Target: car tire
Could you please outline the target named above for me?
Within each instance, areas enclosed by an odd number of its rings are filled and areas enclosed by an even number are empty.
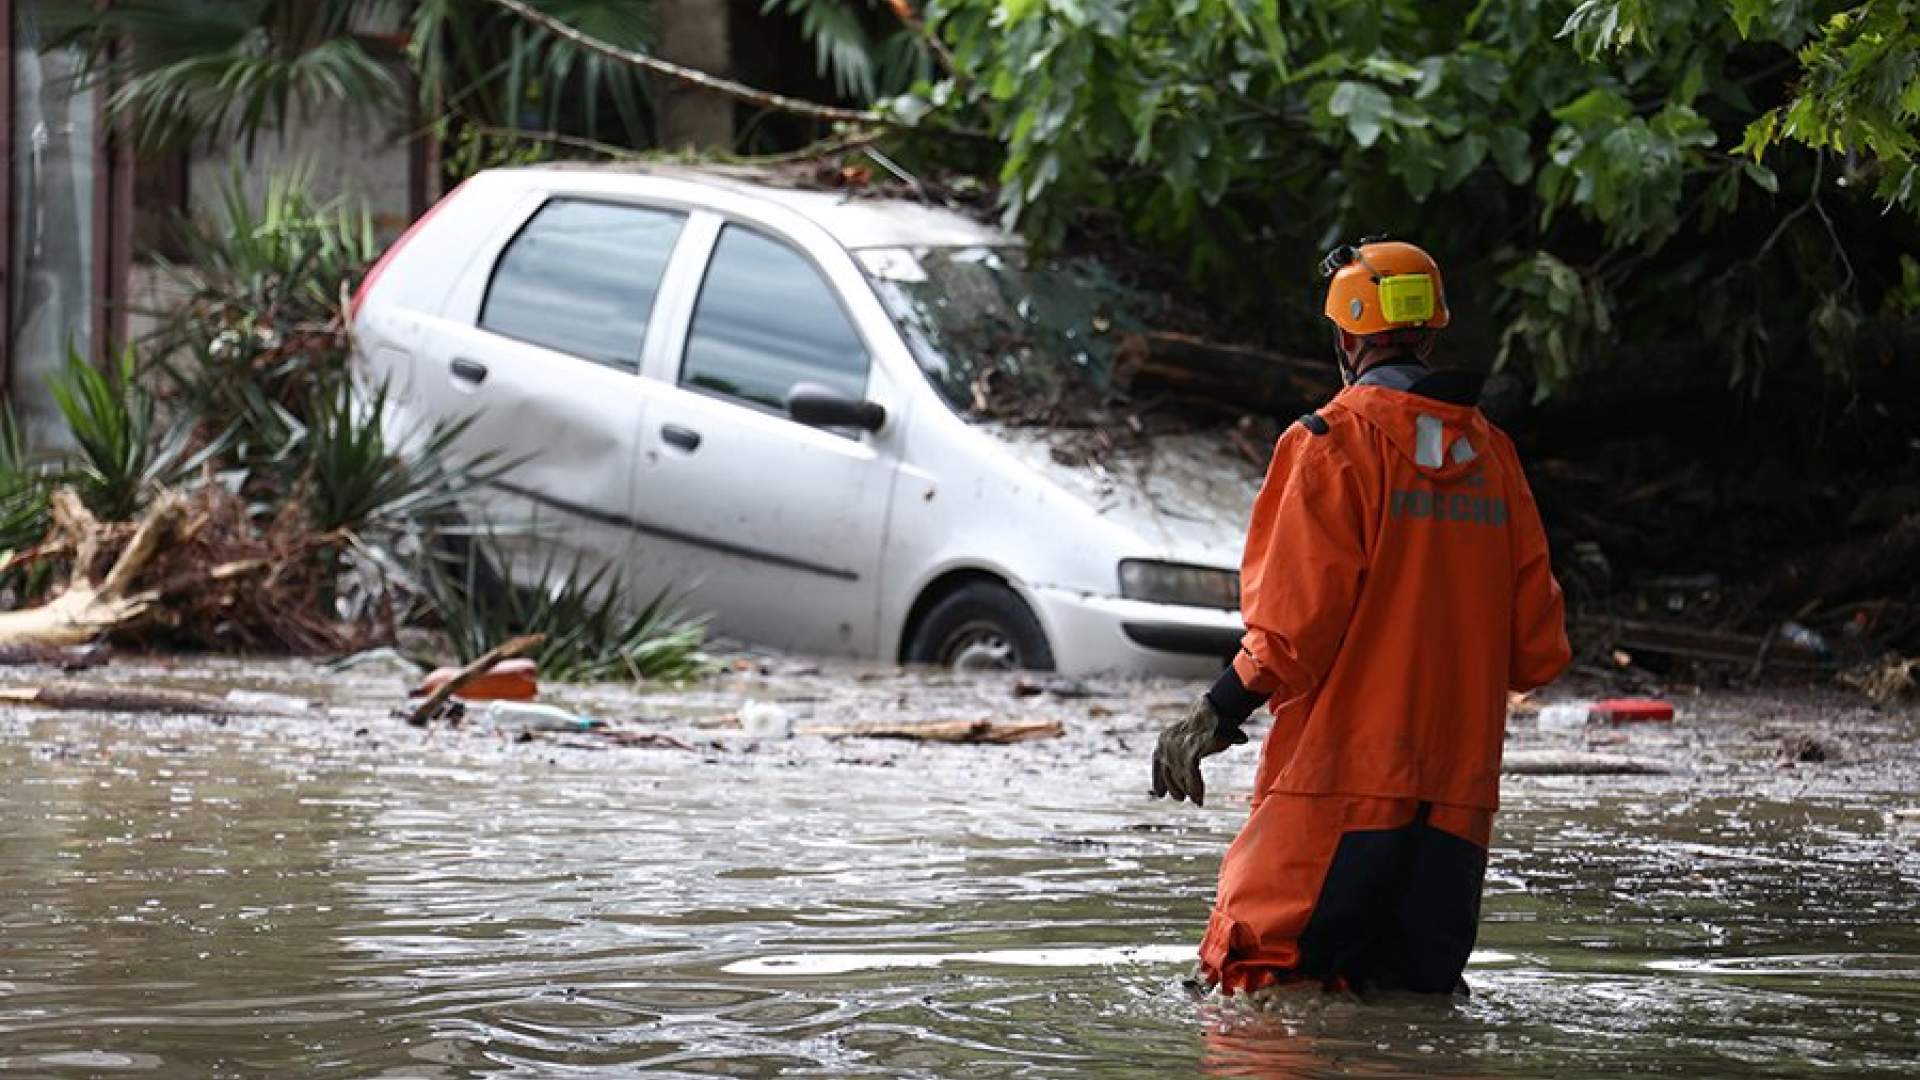
[[[977,581],[963,585],[938,600],[919,620],[911,634],[904,656],[908,662],[935,665],[962,670],[1054,670],[1054,659],[1044,631],[1029,605],[1010,589],[997,583]]]

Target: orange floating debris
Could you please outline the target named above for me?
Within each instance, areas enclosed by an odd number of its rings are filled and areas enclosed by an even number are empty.
[[[537,696],[537,665],[533,659],[508,659],[495,664],[488,672],[475,678],[460,688],[455,697],[469,701],[503,700],[508,701],[531,701]],[[439,668],[429,674],[409,696],[418,697],[430,695],[458,674],[461,668]]]
[[[1616,724],[1651,722],[1672,722],[1676,712],[1670,703],[1653,699],[1622,698],[1597,701],[1591,707],[1590,716],[1593,720]]]

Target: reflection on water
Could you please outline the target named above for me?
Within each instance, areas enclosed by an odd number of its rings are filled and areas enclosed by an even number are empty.
[[[1371,1002],[1306,993],[1265,1011],[1191,998],[1180,986],[1205,915],[1218,855],[1244,807],[1179,812],[1140,799],[1137,761],[1087,742],[1009,748],[909,747],[883,763],[823,756],[809,764],[743,752],[571,751],[380,729],[382,743],[319,727],[63,718],[17,722],[0,736],[0,1070],[39,1075],[491,1075],[878,1076],[1499,1076],[1907,1074],[1920,1050],[1920,854],[1888,813],[1913,801],[1912,787],[1798,788],[1731,780],[1531,781],[1508,792],[1470,1000]],[[1222,770],[1221,791],[1245,784],[1245,759]]]

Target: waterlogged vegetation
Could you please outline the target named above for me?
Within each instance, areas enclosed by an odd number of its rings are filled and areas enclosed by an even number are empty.
[[[0,528],[15,605],[26,609],[47,598],[89,548],[125,545],[138,522],[165,505],[170,536],[147,575],[160,607],[98,629],[129,640],[220,648],[343,650],[391,640],[405,624],[437,629],[463,659],[515,633],[551,631],[544,659],[561,675],[582,678],[683,678],[702,671],[701,632],[662,599],[632,599],[609,570],[578,566],[528,582],[489,580],[490,590],[447,590],[444,533],[464,527],[465,496],[515,463],[458,451],[465,421],[400,432],[386,387],[357,385],[340,302],[379,251],[366,212],[343,199],[316,201],[306,194],[306,173],[274,177],[257,204],[244,197],[236,174],[216,220],[184,224],[186,260],[167,269],[183,302],[159,316],[156,332],[103,365],[74,354],[52,388],[71,435],[71,450],[37,455],[22,445],[12,419],[0,414]],[[49,510],[59,489],[74,491],[88,521],[56,523]],[[495,562],[483,539],[464,548],[473,562]]]
[[[630,603],[622,574],[616,567],[561,560],[551,552],[531,570],[516,570],[513,561],[500,558],[488,535],[465,530],[448,536],[443,558],[431,560],[423,582],[426,602],[438,618],[461,662],[470,662],[504,640],[519,634],[543,634],[545,641],[533,654],[546,678],[564,682],[658,679],[680,681],[695,678],[711,669],[711,662],[703,653],[703,621],[680,614],[665,593],[636,608]]]

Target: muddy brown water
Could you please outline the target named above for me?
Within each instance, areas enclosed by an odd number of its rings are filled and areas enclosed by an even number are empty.
[[[1190,998],[1180,984],[1205,917],[1220,853],[1244,814],[1251,753],[1212,768],[1214,803],[1202,811],[1144,800],[1143,757],[1152,730],[1193,688],[1162,684],[1119,687],[1094,698],[1015,697],[1008,681],[783,668],[662,695],[571,689],[557,699],[614,721],[675,732],[694,750],[599,749],[478,729],[415,731],[383,716],[401,679],[372,670],[335,678],[303,664],[123,665],[92,677],[224,691],[233,685],[327,699],[310,717],[230,720],[4,713],[0,723],[0,1074],[46,1076],[1313,1076],[1912,1075],[1920,1053],[1920,719],[1818,694],[1694,698],[1672,729],[1554,735],[1517,725],[1515,742],[1536,747],[1603,740],[1676,766],[1672,777],[1509,777],[1468,1001],[1455,1003],[1304,997],[1267,1014]],[[799,722],[896,716],[1059,716],[1071,725],[1065,739],[1004,748],[756,738],[710,725],[749,697],[781,699]],[[1827,763],[1789,763],[1784,747],[1811,732],[1835,752]]]

